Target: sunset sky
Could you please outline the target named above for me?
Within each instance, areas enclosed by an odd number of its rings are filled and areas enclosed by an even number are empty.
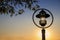
[[[11,17],[8,15],[0,15],[0,40],[41,40],[41,29],[35,26],[32,21],[32,17],[33,11],[26,9],[24,13],[21,15]],[[38,3],[40,6],[40,8],[45,8],[49,10],[53,13],[54,18],[54,22],[52,26],[45,30],[48,32],[45,34],[48,34],[46,38],[46,40],[60,40],[60,0],[40,0],[40,3]]]

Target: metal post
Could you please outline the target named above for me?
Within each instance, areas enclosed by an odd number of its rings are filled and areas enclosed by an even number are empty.
[[[45,29],[42,29],[42,40],[45,40]]]

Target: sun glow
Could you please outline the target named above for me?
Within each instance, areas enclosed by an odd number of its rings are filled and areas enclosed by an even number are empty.
[[[45,34],[46,39],[49,39],[51,35],[51,33],[47,30],[46,29]],[[42,30],[38,31],[38,37],[42,38],[42,34],[41,31]]]

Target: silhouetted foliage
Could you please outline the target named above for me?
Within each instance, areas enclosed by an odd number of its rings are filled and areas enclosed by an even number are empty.
[[[24,11],[25,10],[21,7],[28,8],[31,10],[35,10],[41,7],[37,4],[35,3],[38,3],[38,0],[0,0],[0,12],[1,16],[3,14],[10,14],[8,15],[13,16],[15,13],[16,17],[18,14],[22,14]],[[19,9],[16,9],[17,6]],[[22,9],[21,10],[21,8],[22,8]]]

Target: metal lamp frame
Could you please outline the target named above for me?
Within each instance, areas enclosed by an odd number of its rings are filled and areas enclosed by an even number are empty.
[[[33,23],[37,26],[37,27],[42,28],[41,26],[37,25],[34,19],[34,16],[37,11],[41,10],[45,10],[50,13],[50,14],[52,18],[52,19],[51,23],[47,26],[43,28],[47,28],[50,27],[53,23],[54,18],[52,13],[47,9],[43,8],[42,8],[35,10],[35,11],[32,16]]]

